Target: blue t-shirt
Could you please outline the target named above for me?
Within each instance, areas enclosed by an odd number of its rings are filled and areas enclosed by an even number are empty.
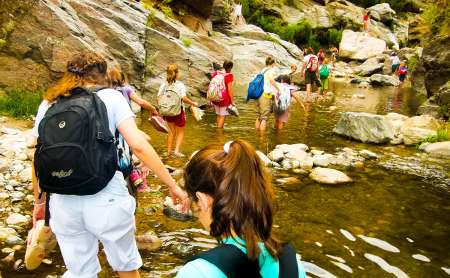
[[[201,259],[197,259],[190,262],[183,266],[178,272],[176,278],[226,278],[226,275],[218,268],[214,265],[205,260]],[[259,245],[261,252],[258,259],[260,268],[260,273],[263,278],[278,278],[279,274],[279,262],[272,257],[266,248],[263,243],[259,243]],[[243,252],[246,254],[248,253],[243,245],[244,241],[239,238],[226,238],[223,243],[226,244],[232,244],[239,248]],[[298,266],[299,278],[306,278],[306,274],[302,265],[298,257],[297,256]]]

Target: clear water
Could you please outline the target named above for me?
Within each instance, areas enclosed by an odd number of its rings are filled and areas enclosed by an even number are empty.
[[[290,120],[285,129],[277,133],[271,128],[263,135],[254,131],[255,109],[253,103],[243,104],[243,93],[239,98],[241,118],[227,118],[225,131],[218,131],[214,128],[215,116],[209,111],[201,122],[197,122],[188,114],[186,133],[182,150],[187,155],[210,143],[220,143],[239,138],[247,140],[266,153],[279,143],[301,143],[333,153],[339,148],[368,149],[382,155],[381,161],[368,163],[365,168],[345,170],[356,181],[350,185],[336,186],[320,185],[303,176],[297,176],[301,182],[296,184],[282,185],[274,183],[278,201],[275,230],[281,239],[292,242],[300,254],[310,277],[448,277],[450,265],[450,191],[449,166],[447,162],[430,160],[417,153],[414,148],[366,145],[335,136],[332,131],[341,111],[360,111],[384,114],[393,111],[410,115],[414,114],[418,103],[411,91],[393,88],[371,89],[360,89],[355,86],[335,83],[332,89],[336,96],[332,102],[319,105],[306,105],[306,112],[296,105],[292,110]],[[143,194],[140,198],[140,207],[137,214],[138,231],[142,233],[149,229],[155,229],[163,241],[163,248],[156,252],[141,252],[145,264],[142,270],[143,277],[173,276],[177,268],[192,254],[211,247],[214,243],[195,221],[179,222],[164,217],[158,204],[164,194]],[[42,267],[33,274],[23,270],[14,273],[8,269],[9,276],[3,271],[4,277],[45,277],[49,273],[60,273],[64,272],[60,256],[55,253],[52,265]],[[144,117],[140,117],[140,127],[151,135],[153,144],[160,154],[165,152],[165,135],[154,131]],[[99,277],[115,277],[102,257],[103,271]],[[187,160],[166,160],[167,164],[180,168]],[[273,172],[275,178],[296,175],[288,172]],[[365,99],[354,97],[355,93],[365,95]],[[238,86],[238,92],[243,92]]]

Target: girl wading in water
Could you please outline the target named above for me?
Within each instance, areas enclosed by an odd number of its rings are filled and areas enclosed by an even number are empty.
[[[106,60],[93,52],[73,56],[67,65],[67,71],[59,82],[45,93],[44,99],[39,108],[33,133],[39,139],[35,157],[35,166],[40,188],[47,192],[52,192],[49,202],[50,226],[56,237],[67,269],[63,278],[95,278],[101,269],[98,257],[99,240],[102,243],[108,262],[121,278],[140,277],[138,271],[142,264],[135,240],[135,200],[128,192],[123,175],[117,168],[117,155],[112,134],[118,129],[137,157],[146,165],[167,185],[174,200],[180,200],[186,210],[189,205],[189,200],[167,171],[157,154],[140,132],[135,123],[133,113],[121,93],[113,89],[103,89],[108,87]],[[44,207],[38,193],[37,184],[34,189],[35,195],[35,204],[33,215],[36,219],[42,219]],[[64,111],[59,114],[54,111]]]
[[[291,245],[283,245],[273,236],[272,231],[274,207],[274,195],[269,175],[252,146],[244,140],[235,140],[218,147],[209,146],[199,151],[191,160],[185,168],[185,187],[193,203],[193,209],[198,215],[198,219],[202,225],[221,245],[194,258],[179,270],[177,276],[182,278],[199,277],[277,277],[306,277],[301,263],[297,260],[295,251]]]

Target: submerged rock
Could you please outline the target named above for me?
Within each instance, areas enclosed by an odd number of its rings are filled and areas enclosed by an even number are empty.
[[[170,218],[180,221],[187,221],[192,219],[193,218],[192,211],[189,210],[187,213],[183,213],[181,204],[174,204],[172,198],[167,196],[164,202],[164,206],[163,213]]]
[[[384,117],[380,115],[356,112],[343,112],[334,130],[335,133],[345,136],[367,143],[386,143],[394,138],[394,129],[391,122]]]
[[[278,149],[274,149],[273,151],[268,154],[268,158],[272,160],[272,161],[279,162],[283,160],[284,158],[284,154],[282,150]]]
[[[318,168],[314,168],[310,175],[310,178],[317,182],[327,184],[334,184],[347,183],[352,182],[352,179],[342,172],[334,169],[317,167]]]

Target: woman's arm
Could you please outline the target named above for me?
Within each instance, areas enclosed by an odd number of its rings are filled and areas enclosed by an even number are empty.
[[[182,99],[182,101],[192,106],[198,107],[199,105],[198,103],[191,100],[186,96],[185,95]]]
[[[136,93],[134,92],[130,94],[130,99],[141,107],[147,110],[153,115],[157,115],[158,113],[155,107],[147,101],[145,100]]]
[[[179,199],[185,212],[189,209],[189,200],[186,193],[178,186],[165,167],[158,155],[150,144],[144,138],[137,127],[133,118],[126,119],[118,127],[119,132],[121,133],[127,143],[131,148],[136,156],[161,179],[163,183],[167,185],[174,200]]]
[[[275,87],[278,92],[282,91],[281,90],[281,88],[278,83],[279,82],[277,82],[273,79],[271,79],[270,82],[271,85]]]

